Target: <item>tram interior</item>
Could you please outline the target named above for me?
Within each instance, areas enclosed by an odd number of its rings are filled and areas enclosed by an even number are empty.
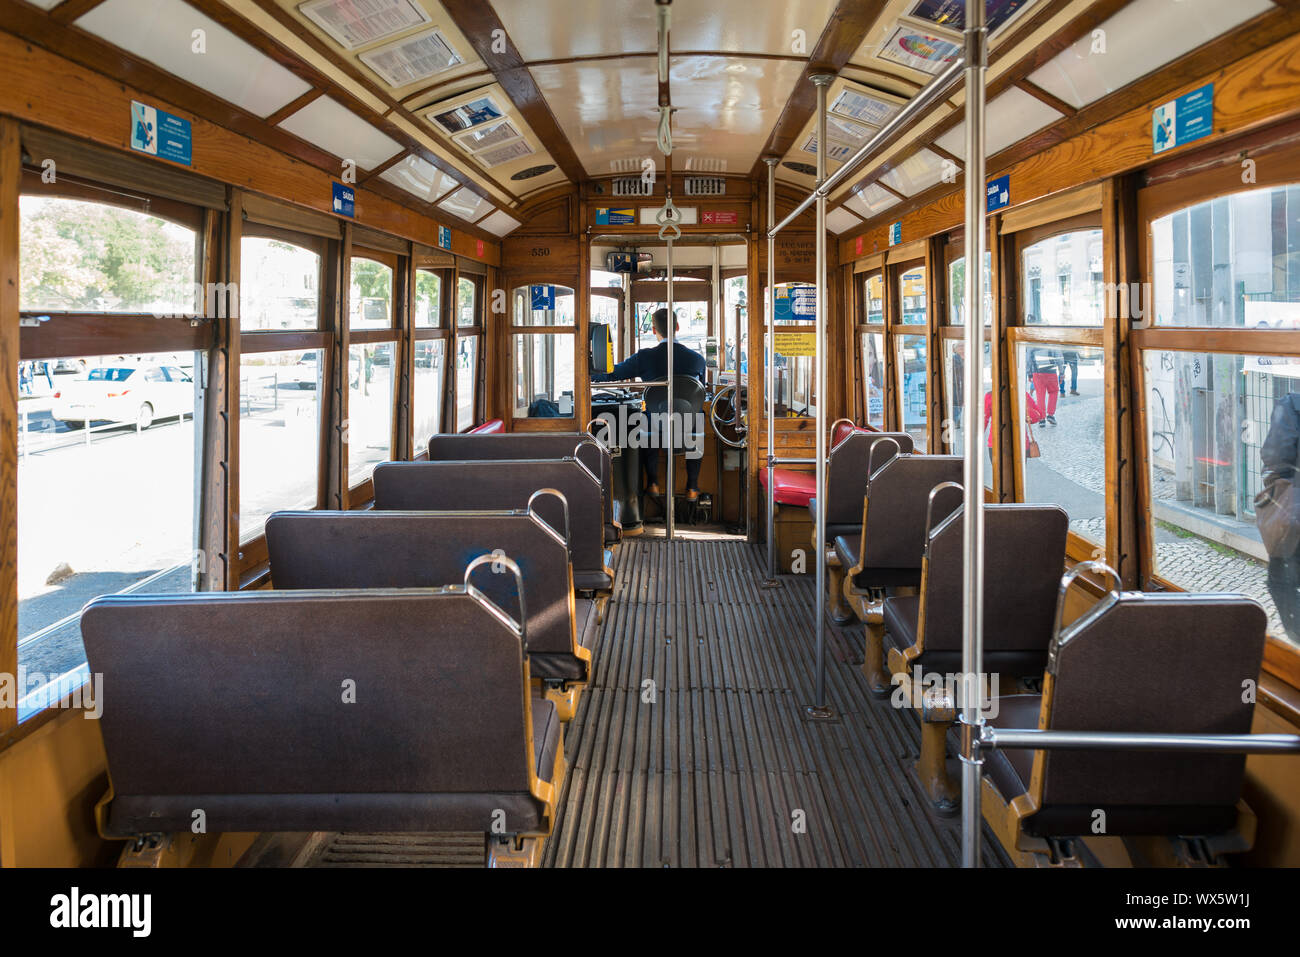
[[[1279,867],[1300,865],[1300,235],[1300,6],[1290,0],[601,0],[0,0],[0,416],[0,867]]]

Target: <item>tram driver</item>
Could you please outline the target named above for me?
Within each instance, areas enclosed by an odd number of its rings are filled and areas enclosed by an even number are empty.
[[[656,345],[641,349],[614,367],[610,373],[592,375],[592,381],[666,381],[668,372],[667,334],[669,313],[667,308],[660,308],[653,314],[652,325],[658,341]],[[705,383],[706,364],[703,356],[679,342],[674,342],[673,360],[675,376],[687,376]],[[702,458],[688,455],[686,459],[686,493],[688,501],[695,501],[699,495],[699,480]],[[647,484],[645,492],[653,497],[661,494],[658,482],[659,455],[655,453],[642,455]],[[681,328],[674,314],[674,335]]]

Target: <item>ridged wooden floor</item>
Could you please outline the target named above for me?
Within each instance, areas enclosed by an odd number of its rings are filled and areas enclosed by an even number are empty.
[[[862,629],[828,626],[827,689],[836,720],[812,723],[801,716],[814,690],[813,576],[782,576],[780,589],[761,590],[764,548],[735,541],[677,541],[670,548],[663,539],[626,540],[616,559],[616,583],[596,649],[594,675],[573,721],[565,729],[569,771],[557,826],[543,856],[546,866],[952,866],[960,862],[958,822],[931,812],[912,771],[920,743],[917,718],[869,696],[860,670]],[[984,859],[987,867],[1007,863],[1000,849],[986,829]]]

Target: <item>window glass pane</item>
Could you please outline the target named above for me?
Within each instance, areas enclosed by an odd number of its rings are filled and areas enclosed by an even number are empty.
[[[1102,326],[1105,306],[1101,228],[1069,232],[1049,237],[1024,249],[1022,255],[1022,313],[1026,325]]]
[[[195,459],[200,440],[194,414],[202,408],[192,376],[194,353],[130,356],[86,356],[23,364],[34,379],[32,391],[21,391],[18,409],[18,663],[27,676],[20,697],[86,663],[79,627],[79,610],[92,598],[121,591],[188,592],[192,587],[196,506]],[[20,720],[46,704],[39,692],[19,707]]]
[[[1154,311],[1156,323],[1187,326],[1217,326],[1293,328],[1300,325],[1300,213],[1300,184],[1249,191],[1205,202],[1158,219],[1151,224]],[[1146,315],[1152,304],[1134,299],[1126,306],[1134,319]]]
[[[736,276],[725,282],[726,308],[725,368],[734,372],[738,367],[744,372],[747,368],[747,363],[743,348],[748,319],[747,308],[747,276]],[[741,347],[740,359],[737,358],[737,345],[739,339]]]
[[[949,312],[948,323],[954,325],[964,325],[966,318],[966,260],[964,256],[956,259],[949,264],[948,271],[949,284],[948,289]],[[993,306],[991,267],[991,252],[987,249],[984,254],[984,264],[982,280],[983,299],[984,303],[983,324],[988,327],[992,324]]]
[[[349,349],[349,406],[346,432],[349,483],[354,486],[369,477],[375,464],[392,459],[392,439],[394,342],[353,345]]]
[[[262,534],[266,518],[276,509],[309,509],[317,506],[322,350],[245,354],[240,358],[240,448],[239,471],[241,541]]]
[[[1024,390],[1019,397],[1022,414],[1019,426],[1021,454],[1024,466],[1024,500],[1028,502],[1050,502],[1062,506],[1069,516],[1071,530],[1097,544],[1105,543],[1105,435],[1103,350],[1099,348],[1042,344],[1022,344],[1018,350],[1018,374]],[[1025,457],[1026,438],[1031,432],[1039,447],[1040,457]]]
[[[438,327],[442,325],[441,317],[442,299],[441,295],[442,285],[442,275],[438,272],[420,269],[416,271],[416,297],[414,323],[415,327]]]
[[[1260,601],[1270,616],[1270,631],[1300,644],[1297,614],[1300,609],[1300,554],[1269,556],[1257,526],[1257,495],[1264,504],[1277,479],[1294,480],[1300,422],[1300,363],[1299,359],[1185,352],[1144,351],[1144,362],[1155,572],[1163,578],[1188,591],[1241,593]]]
[[[414,440],[413,451],[417,454],[425,448],[428,439],[441,431],[441,415],[445,385],[445,359],[446,341],[441,339],[417,340],[414,344]]]
[[[814,284],[806,283],[783,283],[775,285],[773,311],[776,324],[813,324],[815,320],[815,302],[816,288]]]
[[[260,237],[244,237],[241,241],[240,323],[243,331],[292,330],[316,329],[319,322],[319,294],[320,256],[310,250],[277,240]]]
[[[516,326],[532,326],[575,325],[575,294],[571,288],[550,284],[534,284],[515,288],[512,298],[514,304],[513,321]]]
[[[920,452],[927,451],[926,427],[927,415],[926,380],[926,337],[922,335],[903,335],[897,337],[897,367],[899,371],[899,382],[903,429],[912,435],[915,449]]]
[[[514,413],[515,418],[532,417],[565,417],[574,415],[574,372],[573,363],[574,337],[570,334],[529,334],[513,336],[515,388]]]
[[[476,295],[477,291],[475,283],[470,279],[462,277],[458,280],[457,295],[457,325],[462,328],[477,325]]]
[[[477,407],[476,398],[479,336],[464,336],[458,338],[456,379],[457,403],[456,430],[460,432],[476,424]]]
[[[926,313],[926,289],[925,272],[923,267],[916,267],[902,273],[899,277],[899,290],[901,305],[901,323],[923,325],[927,322]]]
[[[382,263],[361,257],[353,257],[351,261],[350,312],[350,328],[357,329],[391,328],[393,324],[392,313],[392,269]]]
[[[867,423],[882,429],[884,425],[884,379],[885,371],[883,349],[883,333],[866,333],[861,335],[861,350],[863,366],[863,380],[866,393],[867,411]]]
[[[951,340],[944,341],[944,373],[945,393],[944,398],[946,422],[943,432],[951,454],[964,454],[966,418],[964,413],[966,344],[964,340]],[[984,443],[986,450],[991,440],[987,426],[991,413],[992,371],[991,344],[987,339],[983,344],[983,394],[990,410],[984,419],[986,439]],[[986,453],[984,483],[987,488],[993,488],[992,476],[991,453]]]
[[[103,204],[63,198],[23,195],[20,199],[20,308],[27,310],[154,313],[160,315],[205,315],[206,303],[202,288],[196,286],[196,233],[191,229],[147,214]]]
[[[884,281],[881,273],[875,273],[865,280],[864,300],[866,312],[864,320],[866,324],[884,324]]]

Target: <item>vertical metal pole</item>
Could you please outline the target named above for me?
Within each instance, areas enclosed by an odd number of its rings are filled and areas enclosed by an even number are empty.
[[[665,491],[666,517],[666,533],[669,544],[673,541],[675,528],[674,473],[675,462],[674,449],[676,438],[673,426],[676,416],[675,404],[674,373],[675,319],[673,299],[673,240],[670,235],[667,239],[667,307],[668,311],[667,328],[667,431],[668,435],[667,450],[667,474]],[[670,565],[669,572],[671,578],[673,571]],[[672,553],[670,549],[669,556],[671,562]],[[669,182],[669,194],[672,187]]]
[[[983,723],[981,703],[983,643],[984,541],[983,488],[984,459],[982,429],[976,427],[983,406],[982,385],[983,306],[982,267],[985,244],[985,80],[987,53],[984,0],[966,0],[965,59],[966,163],[965,176],[966,232],[966,316],[965,407],[968,419],[965,434],[964,460],[963,686],[961,717],[963,725],[962,772],[962,867],[980,866],[982,763],[978,750],[978,735]]]
[[[774,477],[775,436],[774,419],[775,414],[774,385],[774,332],[775,238],[769,235],[767,239],[766,310],[764,327],[766,331],[763,343],[767,448],[767,513],[766,518],[767,540],[767,573],[761,587],[773,588],[779,585],[775,572]],[[768,170],[768,210],[767,225],[769,230],[776,220],[775,168],[778,157],[764,157]]]
[[[816,551],[816,603],[815,607],[816,649],[816,691],[814,704],[807,709],[810,717],[824,719],[833,716],[826,700],[825,622],[826,612],[825,523],[826,501],[825,497],[826,445],[825,413],[827,402],[827,281],[826,219],[827,197],[819,191],[816,198],[815,275],[815,328],[816,344],[815,401],[816,453],[815,478],[818,500],[815,543]],[[816,74],[811,79],[817,89],[817,181],[819,188],[826,179],[827,89],[833,78],[830,74]]]

